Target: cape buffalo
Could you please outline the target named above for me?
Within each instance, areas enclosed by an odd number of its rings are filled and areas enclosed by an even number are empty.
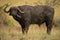
[[[18,6],[12,7],[7,11],[6,9],[8,6],[5,7],[4,10],[6,13],[11,13],[8,15],[11,15],[15,20],[19,22],[20,25],[21,23],[22,33],[27,33],[28,31],[30,23],[31,24],[38,24],[39,26],[43,23],[45,23],[46,24],[47,32],[49,35],[51,32],[53,22],[54,12],[54,8],[50,7],[52,6],[42,5],[31,6],[29,5],[24,5],[22,6]]]

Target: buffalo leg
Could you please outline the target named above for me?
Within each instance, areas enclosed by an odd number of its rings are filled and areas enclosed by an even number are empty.
[[[22,33],[25,34],[25,24],[22,24],[21,27],[22,29]]]
[[[52,29],[52,20],[48,21],[46,21],[47,31],[48,34],[50,34]]]
[[[28,32],[29,26],[29,22],[28,21],[23,24],[21,24],[22,32],[24,34]]]
[[[27,34],[28,31],[30,22],[28,21],[26,21],[25,24],[25,31]]]

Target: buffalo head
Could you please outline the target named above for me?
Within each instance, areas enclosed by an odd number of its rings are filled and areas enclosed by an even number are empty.
[[[9,6],[7,4],[5,8],[4,7],[4,12],[9,13],[11,14],[8,14],[12,16],[16,16],[20,18],[22,17],[20,15],[24,13],[25,12],[21,11],[18,7],[11,7],[7,12],[6,8]]]

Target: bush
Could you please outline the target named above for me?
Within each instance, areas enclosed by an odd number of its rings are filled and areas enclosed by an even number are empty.
[[[4,25],[5,26],[13,26],[14,25],[12,21],[13,20],[10,20],[9,16],[4,13],[3,9],[4,5],[0,7],[0,26]]]

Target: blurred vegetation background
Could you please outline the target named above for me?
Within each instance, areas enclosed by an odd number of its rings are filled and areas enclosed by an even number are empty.
[[[18,40],[19,39],[19,40],[28,40],[29,38],[33,38],[31,40],[38,40],[41,39],[41,40],[44,40],[46,38],[46,40],[60,40],[59,37],[60,37],[60,35],[59,34],[60,32],[59,31],[60,31],[60,0],[0,0],[0,38],[1,40],[8,40],[10,38],[10,40],[15,40],[15,38],[11,39],[12,37],[16,37],[16,40]],[[55,30],[55,32],[54,33],[52,32],[54,36],[48,37],[46,35],[48,34],[46,34],[44,35],[44,33],[41,34],[41,32],[39,32],[37,29],[38,29],[37,27],[34,28],[30,28],[30,31],[32,33],[28,34],[28,36],[27,37],[25,36],[25,39],[24,39],[24,37],[22,37],[22,34],[20,34],[19,30],[21,30],[19,23],[12,18],[12,16],[9,16],[9,13],[8,14],[3,11],[4,8],[6,4],[9,4],[10,6],[6,9],[9,10],[10,7],[12,7],[12,6],[21,6],[21,5],[49,5],[49,6],[52,6],[55,9],[55,14],[54,14],[54,23],[56,26],[57,29],[59,29],[58,31]],[[32,30],[34,29],[34,32],[33,31],[31,31]],[[36,39],[36,35],[38,38]],[[58,33],[55,35],[56,32]],[[34,26],[36,26],[35,24]],[[38,34],[38,36],[36,34]],[[7,37],[5,37],[6,35]],[[41,37],[39,38],[39,36]],[[44,31],[44,28],[43,28]],[[10,35],[10,36],[7,35]],[[31,36],[33,36],[31,37]],[[57,36],[55,37],[55,36]],[[20,39],[19,38],[20,37]],[[41,29],[41,28],[40,29]],[[17,31],[16,31],[17,30]],[[37,31],[36,30],[37,30]],[[34,34],[35,33],[35,34]],[[40,34],[41,34],[41,35]],[[11,36],[11,37],[10,36]],[[46,37],[45,37],[46,36]]]
[[[8,11],[10,7],[14,6],[25,5],[25,4],[28,5],[48,5],[54,7],[55,11],[54,19],[54,23],[57,25],[59,25],[60,21],[60,17],[59,19],[60,15],[60,0],[0,0],[0,23],[1,27],[3,25],[9,26],[13,26],[16,25],[14,19],[7,14],[6,13],[5,14],[3,10],[5,5],[7,4],[11,5],[7,8]],[[18,23],[17,24],[18,26]]]

